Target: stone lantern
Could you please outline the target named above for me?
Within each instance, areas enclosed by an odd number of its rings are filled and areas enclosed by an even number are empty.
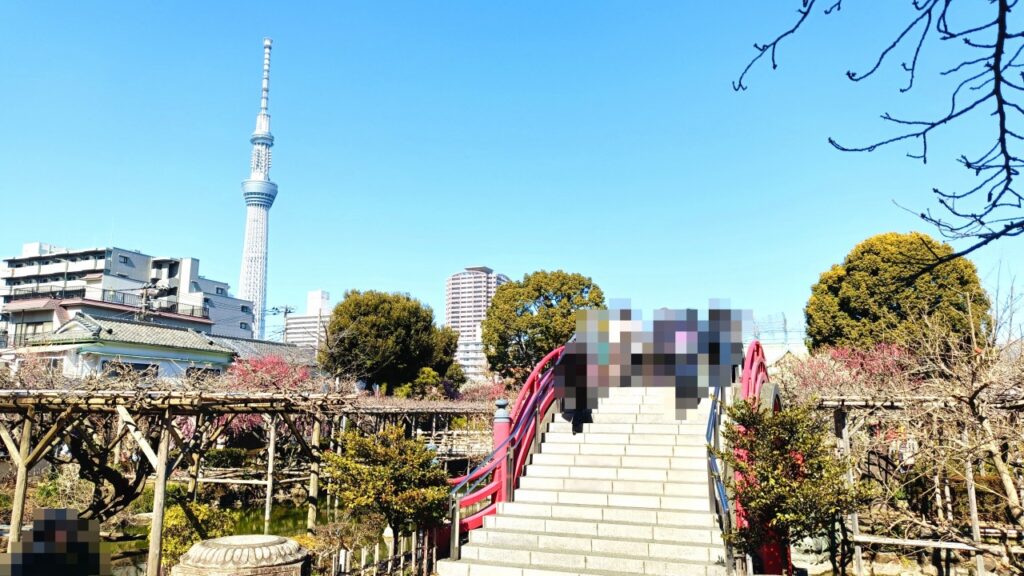
[[[193,545],[187,553],[181,557],[180,563],[171,570],[171,576],[309,576],[310,572],[309,552],[293,540],[278,536],[268,535],[237,535],[202,541]]]

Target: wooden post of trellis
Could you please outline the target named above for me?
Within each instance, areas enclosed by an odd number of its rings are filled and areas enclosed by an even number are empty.
[[[169,409],[164,414],[161,424],[160,438],[156,455],[154,494],[153,506],[146,571],[147,576],[157,576],[161,573],[162,539],[162,532],[165,506],[166,484],[168,473],[167,463],[170,439],[170,430],[171,422]]]
[[[980,529],[977,505],[972,455],[972,451],[967,449],[966,470],[966,485],[968,496],[970,520],[973,540],[977,543],[981,541]],[[984,556],[975,552],[976,570],[977,576],[985,576]],[[962,432],[963,442],[965,448],[969,448],[969,435],[965,428]]]
[[[346,431],[348,420],[347,414],[343,414],[341,420],[339,434],[343,435]],[[337,512],[339,505],[339,499],[335,495],[333,505],[333,519],[336,520]],[[342,448],[340,442],[335,442],[334,453],[340,456]]]
[[[269,421],[270,425],[269,436],[267,447],[267,455],[268,459],[267,464],[266,491],[264,517],[264,534],[270,534],[270,524],[273,499],[273,477],[275,464],[276,434],[276,421],[274,416],[270,416]]]
[[[847,412],[843,409],[838,409],[834,411],[835,424],[836,430],[839,432],[841,443],[840,447],[845,457],[850,457],[852,454],[849,427],[849,420]],[[850,529],[854,539],[854,571],[856,576],[861,576],[864,574],[861,545],[855,540],[859,535],[859,518],[855,509],[849,516]],[[852,485],[855,482],[853,468],[852,466],[847,469],[847,482]]]
[[[195,417],[195,434],[200,434],[200,439],[198,445],[200,449],[193,451],[189,456],[191,461],[189,467],[189,481],[187,487],[187,492],[190,499],[194,502],[197,500],[199,483],[198,480],[200,471],[201,459],[201,448],[204,444],[206,432],[204,426],[205,418],[201,415]]]
[[[12,512],[8,538],[8,553],[13,552],[14,543],[19,542],[21,537],[21,526],[23,522],[24,507],[27,488],[28,459],[31,443],[32,425],[31,412],[25,416],[17,451],[14,450],[13,442],[7,442],[6,428],[4,428],[5,435],[4,439],[9,453],[16,464],[16,484],[14,498],[12,505]],[[17,459],[13,458],[17,453]]]
[[[321,458],[320,449],[320,444],[321,424],[319,418],[314,416],[313,420],[312,435],[310,449],[311,453],[310,472],[308,495],[307,534],[313,535],[317,522],[319,491],[320,460]]]
[[[333,416],[330,421],[329,436],[329,440],[328,447],[330,452],[334,452],[336,439],[338,432],[338,416]],[[328,475],[326,489],[326,508],[329,516],[333,508],[334,502],[334,495],[332,489],[333,479]]]
[[[376,576],[378,575],[380,562],[380,546],[378,541],[374,546],[373,562],[374,562],[372,575]]]

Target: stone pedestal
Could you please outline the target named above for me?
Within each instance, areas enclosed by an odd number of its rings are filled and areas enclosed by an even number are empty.
[[[171,570],[171,576],[308,576],[310,572],[309,553],[294,540],[272,535],[239,535],[207,540],[193,545],[187,553],[181,557],[180,563]]]

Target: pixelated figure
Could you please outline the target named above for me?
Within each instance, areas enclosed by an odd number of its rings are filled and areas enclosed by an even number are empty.
[[[74,576],[109,576],[111,572],[109,555],[100,552],[99,524],[94,520],[80,519],[75,509],[36,509],[32,528],[22,532],[22,541],[15,543],[11,554],[0,554],[0,576],[40,576],[45,575]]]
[[[555,367],[555,394],[562,401],[563,411],[571,414],[574,432],[580,431],[583,423],[588,422],[590,411],[597,408],[598,398],[607,398],[610,387],[674,387],[677,419],[684,420],[687,411],[696,408],[700,400],[708,398],[710,388],[730,386],[735,370],[743,361],[742,327],[744,319],[750,312],[717,307],[713,305],[704,318],[694,309],[681,310],[661,309],[655,311],[653,322],[642,322],[639,311],[630,309],[588,310],[577,312],[576,336],[566,347],[560,363]]]

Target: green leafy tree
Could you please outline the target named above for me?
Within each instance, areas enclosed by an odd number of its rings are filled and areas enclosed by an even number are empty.
[[[178,563],[180,558],[198,541],[232,535],[235,523],[233,517],[228,511],[205,504],[197,504],[181,500],[167,507],[164,517],[162,548],[162,563],[168,567]]]
[[[872,237],[858,244],[843,261],[823,274],[814,286],[805,310],[808,346],[813,349],[839,346],[866,349],[879,344],[909,344],[920,338],[927,322],[954,335],[984,334],[990,324],[988,298],[981,286],[974,264],[962,257],[928,269],[937,259],[954,253],[952,248],[921,233],[912,232],[907,234],[887,233]]]
[[[460,387],[467,382],[467,378],[463,369],[458,363],[452,363],[449,367],[445,374],[444,380],[452,385],[456,388]]]
[[[449,488],[446,473],[434,460],[435,454],[418,441],[406,438],[402,427],[388,426],[376,434],[364,436],[357,432],[348,432],[340,438],[341,447],[340,454],[325,451],[326,473],[332,480],[329,490],[336,495],[343,511],[357,521],[368,520],[382,517],[395,535],[407,535],[417,528],[434,526],[441,522],[447,510]]]
[[[419,398],[429,395],[438,395],[441,383],[441,377],[433,368],[425,367],[420,369],[416,379],[412,382],[413,396]]]
[[[829,438],[829,424],[808,405],[793,405],[778,412],[762,408],[750,402],[739,401],[727,408],[730,420],[723,433],[730,448],[717,454],[738,473],[739,479],[725,478],[732,500],[742,508],[746,522],[744,526],[727,534],[726,539],[744,553],[755,555],[770,533],[789,544],[810,537],[831,536],[842,517],[868,501],[869,491],[865,484],[850,485],[847,481],[848,462],[839,459]]]
[[[605,304],[603,292],[590,278],[577,273],[539,271],[525,275],[522,281],[509,282],[498,287],[482,325],[482,337],[485,350],[491,369],[506,377],[522,381],[532,369],[547,353],[568,341],[575,331],[575,315],[578,310],[603,308]]]
[[[326,341],[319,353],[319,360],[324,369],[336,375],[360,378],[372,384],[389,385],[393,388],[413,381],[422,367],[442,366],[446,369],[451,362],[454,351],[450,330],[439,329],[435,326],[433,313],[430,307],[406,294],[353,290],[346,293],[344,299],[333,310],[328,328]]]
[[[428,367],[424,367],[420,369],[415,380],[398,387],[394,389],[394,396],[401,398],[432,399],[439,399],[442,397],[441,382],[441,378],[434,369]]]
[[[454,365],[454,360],[457,349],[458,341],[458,332],[448,326],[444,326],[434,331],[434,352],[430,366],[437,374],[446,374],[450,367]]]

